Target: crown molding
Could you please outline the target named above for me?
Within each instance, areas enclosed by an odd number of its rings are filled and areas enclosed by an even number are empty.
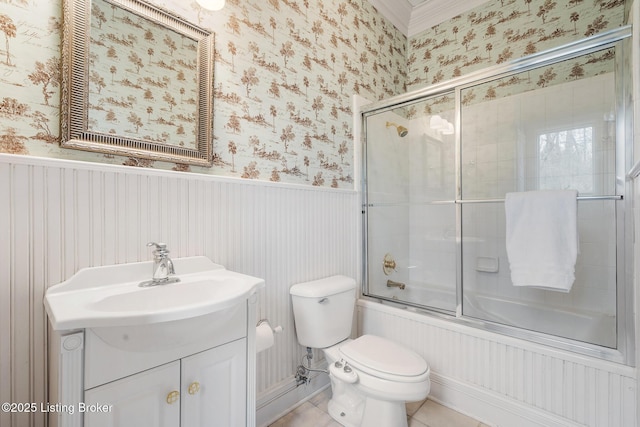
[[[408,0],[369,0],[370,3],[400,31],[407,37],[411,37],[420,33],[482,4],[489,0],[428,0],[413,8]]]
[[[423,3],[417,7],[413,8],[408,25],[407,37],[412,37],[436,25],[451,19],[488,1],[489,0],[466,0],[462,1],[442,0],[431,0]]]
[[[408,26],[410,21],[413,8],[409,2],[405,0],[369,0],[370,3],[400,31],[406,36],[408,36]]]

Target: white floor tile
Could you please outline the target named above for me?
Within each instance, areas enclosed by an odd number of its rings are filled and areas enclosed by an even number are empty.
[[[488,427],[480,422],[430,400],[407,404],[408,423],[409,427]],[[327,405],[331,395],[330,389],[326,389],[281,418],[268,427],[341,427],[339,423],[330,417],[327,410]]]
[[[429,400],[411,417],[430,427],[477,427],[480,423],[476,420],[466,416],[444,406]]]
[[[340,424],[334,421],[329,415],[329,414],[321,410],[309,402],[305,402],[283,417],[271,425],[270,427],[340,427]]]

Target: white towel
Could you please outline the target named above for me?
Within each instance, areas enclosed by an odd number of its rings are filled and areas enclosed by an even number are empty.
[[[544,190],[538,191],[507,193],[505,199],[506,227],[506,248],[511,270],[511,277],[514,286],[528,286],[564,292],[569,292],[575,279],[575,266],[578,250],[577,211],[577,190]]]

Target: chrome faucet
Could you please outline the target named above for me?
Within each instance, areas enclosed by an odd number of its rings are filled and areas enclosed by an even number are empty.
[[[180,280],[175,274],[174,266],[172,260],[168,257],[169,252],[166,247],[166,243],[159,243],[151,242],[147,244],[148,247],[155,246],[153,253],[154,258],[152,276],[151,280],[140,283],[140,286],[145,287],[179,282]]]

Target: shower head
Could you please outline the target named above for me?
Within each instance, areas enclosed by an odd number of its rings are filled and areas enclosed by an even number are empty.
[[[386,122],[386,126],[387,128],[391,126],[395,127],[399,136],[401,137],[405,137],[408,133],[408,129],[402,126],[395,123],[390,122]]]

